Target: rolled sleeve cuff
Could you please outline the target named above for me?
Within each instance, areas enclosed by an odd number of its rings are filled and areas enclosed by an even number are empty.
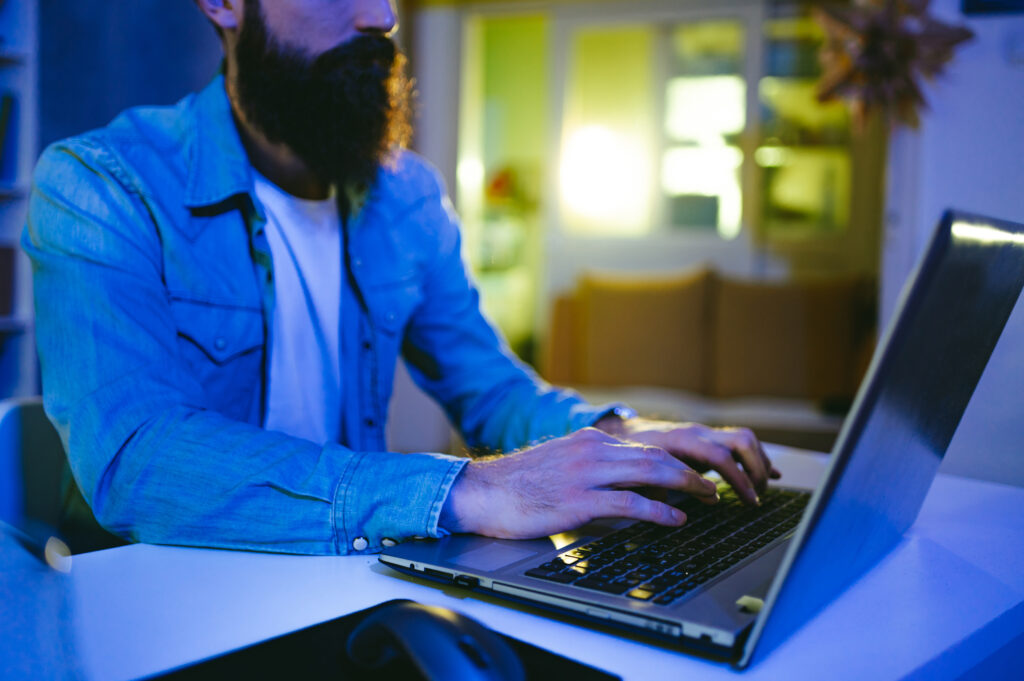
[[[334,503],[335,533],[339,553],[373,553],[390,544],[414,537],[438,537],[447,534],[438,524],[442,507],[456,478],[468,462],[465,458],[433,453],[399,454],[387,452],[362,452],[353,457],[339,481]]]

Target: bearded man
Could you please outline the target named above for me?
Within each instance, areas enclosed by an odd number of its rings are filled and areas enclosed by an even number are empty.
[[[598,517],[627,517],[675,526],[686,521],[681,511],[629,489],[644,486],[681,489],[714,504],[716,487],[693,469],[716,469],[752,504],[775,471],[750,431],[642,420],[615,405],[591,406],[573,393],[548,386],[515,358],[479,310],[478,296],[461,258],[458,224],[435,170],[407,149],[409,82],[391,36],[397,22],[388,0],[195,0],[222,38],[225,67],[206,88],[171,107],[129,109],[106,127],[51,145],[38,163],[23,246],[32,259],[45,407],[63,439],[74,480],[101,526],[130,541],[321,554],[374,551],[408,537],[469,531],[497,537],[538,537],[572,528]],[[402,354],[415,381],[440,403],[469,445],[506,453],[474,460],[434,453],[400,455],[386,451],[384,424],[396,360]],[[75,523],[75,485],[69,487],[69,522]]]

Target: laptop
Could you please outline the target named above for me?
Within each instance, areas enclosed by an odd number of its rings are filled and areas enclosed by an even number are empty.
[[[772,650],[886,555],[915,520],[959,421],[1024,285],[1024,225],[951,211],[944,213],[927,248],[902,293],[895,316],[884,333],[831,454],[828,466],[816,490],[802,490],[772,484],[758,508],[745,508],[724,486],[721,503],[706,507],[682,495],[672,501],[688,512],[688,522],[678,529],[620,519],[600,520],[572,532],[534,540],[500,540],[460,534],[437,540],[413,540],[385,550],[378,560],[397,570],[617,627],[743,668]]]

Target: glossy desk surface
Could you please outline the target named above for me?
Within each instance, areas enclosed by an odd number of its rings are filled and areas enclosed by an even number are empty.
[[[0,629],[0,675],[4,678],[83,678],[101,681],[136,678],[172,668],[392,599],[407,598],[459,610],[498,630],[631,679],[784,679],[957,679],[986,660],[1003,659],[1024,637],[1024,489],[941,474],[936,480],[916,524],[889,556],[760,663],[741,673],[723,665],[603,631],[587,630],[528,607],[504,604],[488,596],[442,588],[395,573],[368,556],[310,557],[137,545],[76,556],[68,576],[47,569],[13,542],[0,537],[0,597],[4,614]],[[812,483],[823,468],[825,457],[774,449],[774,457],[787,482]]]

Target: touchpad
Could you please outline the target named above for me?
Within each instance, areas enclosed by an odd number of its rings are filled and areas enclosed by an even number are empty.
[[[494,571],[516,562],[537,554],[535,550],[495,542],[457,555],[452,559],[453,563],[470,569],[485,571]]]

